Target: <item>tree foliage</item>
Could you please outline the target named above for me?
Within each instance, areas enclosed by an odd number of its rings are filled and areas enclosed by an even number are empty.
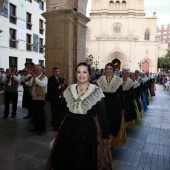
[[[158,58],[158,68],[166,69],[170,69],[170,50],[167,50],[167,52],[165,56],[165,57]]]

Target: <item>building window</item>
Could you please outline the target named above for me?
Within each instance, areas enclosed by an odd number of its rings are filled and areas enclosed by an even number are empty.
[[[31,3],[32,3],[32,0],[26,0]]]
[[[39,33],[42,34],[43,34],[44,31],[43,26],[43,20],[40,19],[39,22]]]
[[[26,44],[26,50],[31,51],[32,51],[31,37],[33,37],[29,34],[26,34],[27,43]]]
[[[31,30],[32,28],[31,17],[32,15],[31,14],[27,12],[26,15],[27,29]]]
[[[122,1],[122,9],[126,9],[126,1]]]
[[[44,2],[40,0],[39,1],[39,8],[42,10],[44,10]]]
[[[9,32],[10,30],[10,35],[9,46],[12,48],[17,48],[17,43],[18,41],[16,39],[16,30],[11,28],[10,28]]]
[[[32,63],[32,59],[28,58],[26,58],[26,63]]]
[[[44,60],[39,60],[39,65],[44,66]]]
[[[116,8],[117,10],[120,9],[120,2],[118,1],[116,1]]]
[[[114,5],[113,1],[110,1],[109,5],[109,9],[112,9],[110,10],[114,9]]]
[[[17,19],[16,14],[16,6],[12,4],[10,4],[10,22],[14,24],[16,24]]]
[[[15,57],[9,56],[9,69],[11,66],[15,66],[17,69],[17,57]]]
[[[148,28],[145,32],[145,36],[144,39],[146,40],[150,40],[150,33]]]
[[[39,40],[39,52],[42,53],[43,53],[43,47],[44,49],[43,44],[43,39],[41,37]]]

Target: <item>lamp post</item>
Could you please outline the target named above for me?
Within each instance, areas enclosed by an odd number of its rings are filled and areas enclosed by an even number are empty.
[[[97,66],[99,65],[99,62],[97,61],[95,61],[94,64],[97,70]]]
[[[94,56],[90,54],[88,57],[90,61],[91,62],[92,62],[94,57],[92,57]]]
[[[90,65],[94,64],[93,63],[93,57],[94,59],[93,55],[90,54],[86,59],[86,60],[84,61]]]
[[[143,65],[143,63],[140,61],[138,64],[141,72],[141,69]]]

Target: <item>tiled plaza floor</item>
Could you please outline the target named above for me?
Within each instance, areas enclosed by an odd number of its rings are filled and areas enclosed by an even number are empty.
[[[127,140],[126,144],[120,147],[114,148],[113,153],[113,170],[170,170],[170,92],[164,91],[162,86],[158,85],[157,86],[156,96],[152,99],[145,117],[143,118],[140,126],[133,127],[127,129]],[[4,120],[0,118],[0,170],[44,170],[46,161],[49,153],[48,146],[49,142],[52,140],[53,132],[51,131],[51,127],[47,124],[48,130],[46,134],[42,136],[36,136],[36,134],[29,132],[32,127],[28,120],[24,120],[23,118],[27,113],[26,109],[21,107],[21,101],[22,92],[19,93],[19,101],[17,115],[15,119],[10,118],[9,114],[9,118]],[[3,105],[0,105],[0,116],[3,117]]]

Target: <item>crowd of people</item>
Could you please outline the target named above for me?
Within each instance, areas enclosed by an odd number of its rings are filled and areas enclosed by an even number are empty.
[[[42,135],[46,133],[46,129],[45,110],[44,106],[46,101],[50,102],[51,107],[52,119],[51,125],[55,131],[56,122],[57,118],[57,114],[62,95],[62,92],[65,88],[64,81],[65,80],[59,77],[59,69],[56,67],[53,68],[53,74],[51,77],[47,78],[43,67],[37,64],[31,63],[25,63],[25,68],[17,72],[16,68],[17,67],[13,66],[5,71],[1,67],[0,77],[1,91],[5,92],[4,93],[4,103],[5,107],[3,119],[7,119],[9,114],[9,110],[10,102],[12,105],[12,113],[11,118],[15,118],[17,114],[18,93],[18,89],[19,85],[23,85],[23,93],[22,106],[28,110],[27,116],[23,117],[25,119],[30,119],[29,123],[33,125],[33,129],[30,130],[30,132],[37,132],[38,135]]]
[[[166,74],[158,74],[157,79],[157,83],[162,84],[164,86],[164,90],[165,90],[169,91],[170,83],[170,74],[168,73],[164,73]]]
[[[5,106],[3,119],[8,119],[10,102],[12,105],[12,109],[11,118],[15,118],[17,114],[18,88],[19,84],[23,85],[23,99],[22,106],[28,110],[28,115],[23,119],[29,119],[33,125],[33,129],[29,130],[32,132],[37,132],[38,135],[42,135],[46,133],[45,107],[45,101],[50,102],[52,119],[51,124],[55,132],[54,136],[55,138],[50,155],[47,162],[46,170],[55,169],[80,169],[85,170],[89,169],[98,170],[104,169],[111,170],[111,151],[113,147],[123,145],[126,141],[126,128],[131,128],[129,127],[140,125],[141,120],[144,116],[150,101],[155,94],[155,76],[150,72],[142,73],[137,70],[134,72],[130,72],[126,68],[121,71],[115,71],[113,63],[106,64],[105,69],[102,70],[93,68],[86,62],[82,62],[77,65],[76,71],[77,79],[77,84],[67,85],[64,82],[65,79],[60,77],[60,72],[59,68],[55,67],[52,70],[52,75],[48,79],[42,67],[42,66],[31,63],[25,63],[25,67],[19,74],[14,66],[6,70],[6,72],[1,69],[1,90],[5,92]]]

